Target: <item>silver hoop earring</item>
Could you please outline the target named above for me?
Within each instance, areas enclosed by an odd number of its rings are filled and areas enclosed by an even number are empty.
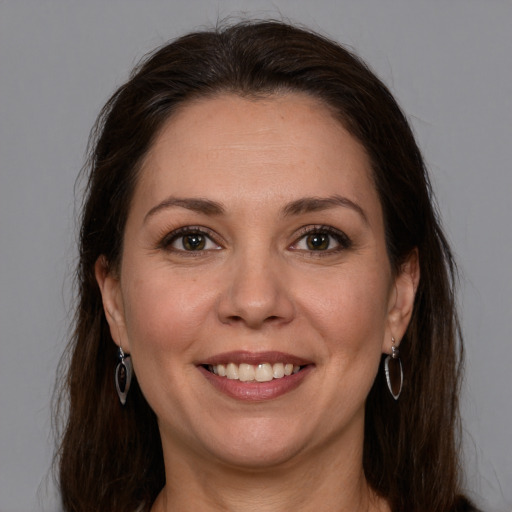
[[[403,380],[403,373],[401,361],[399,355],[399,350],[395,345],[395,340],[392,336],[392,348],[391,346],[392,353],[385,358],[384,365],[386,380],[389,391],[395,400],[398,400],[402,390]]]
[[[123,352],[122,348],[120,346],[118,356],[119,360],[115,370],[115,383],[118,396],[122,405],[125,405],[128,392],[130,387],[133,371],[131,357]]]

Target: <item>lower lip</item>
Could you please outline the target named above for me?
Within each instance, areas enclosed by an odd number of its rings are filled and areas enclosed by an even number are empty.
[[[229,397],[244,401],[260,402],[277,398],[297,388],[307,376],[312,368],[312,365],[307,365],[297,373],[267,382],[258,382],[254,381],[248,382],[244,382],[234,379],[230,379],[216,375],[199,365],[198,368],[213,386],[218,390]]]

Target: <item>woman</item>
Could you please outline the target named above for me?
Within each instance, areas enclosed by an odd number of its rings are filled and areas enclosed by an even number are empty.
[[[79,301],[68,376],[69,414],[59,455],[61,491],[65,510],[182,510],[460,511],[473,509],[460,493],[458,455],[458,385],[461,348],[453,294],[454,262],[433,208],[429,182],[421,156],[405,118],[388,90],[353,54],[318,35],[280,23],[262,21],[184,36],[150,55],[106,104],[96,128],[82,221],[78,278]]]

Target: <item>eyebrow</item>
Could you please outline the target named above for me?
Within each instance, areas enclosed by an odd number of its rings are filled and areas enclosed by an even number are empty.
[[[288,204],[283,210],[284,215],[287,216],[298,215],[306,213],[322,211],[339,206],[352,209],[360,215],[368,225],[368,219],[363,209],[355,202],[343,196],[337,195],[333,195],[325,198],[321,197],[308,197],[299,199]]]
[[[343,196],[337,195],[326,197],[306,197],[293,201],[285,206],[282,210],[283,217],[294,216],[312,212],[322,211],[336,207],[343,207],[352,209],[359,214],[366,223],[368,223],[367,217],[363,209],[355,202]],[[198,198],[181,198],[170,196],[149,210],[144,219],[144,223],[152,216],[165,209],[176,207],[184,208],[199,213],[216,216],[225,213],[225,209],[220,203],[208,199]]]
[[[221,204],[211,200],[199,198],[179,198],[172,196],[166,199],[149,210],[144,219],[145,223],[148,219],[148,218],[163,210],[174,207],[179,207],[208,215],[220,215],[224,213],[224,209]]]

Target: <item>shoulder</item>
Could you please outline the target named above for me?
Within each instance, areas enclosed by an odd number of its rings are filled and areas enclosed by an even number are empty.
[[[476,507],[470,500],[463,496],[459,496],[457,499],[455,504],[452,510],[452,512],[483,512],[476,508]]]

